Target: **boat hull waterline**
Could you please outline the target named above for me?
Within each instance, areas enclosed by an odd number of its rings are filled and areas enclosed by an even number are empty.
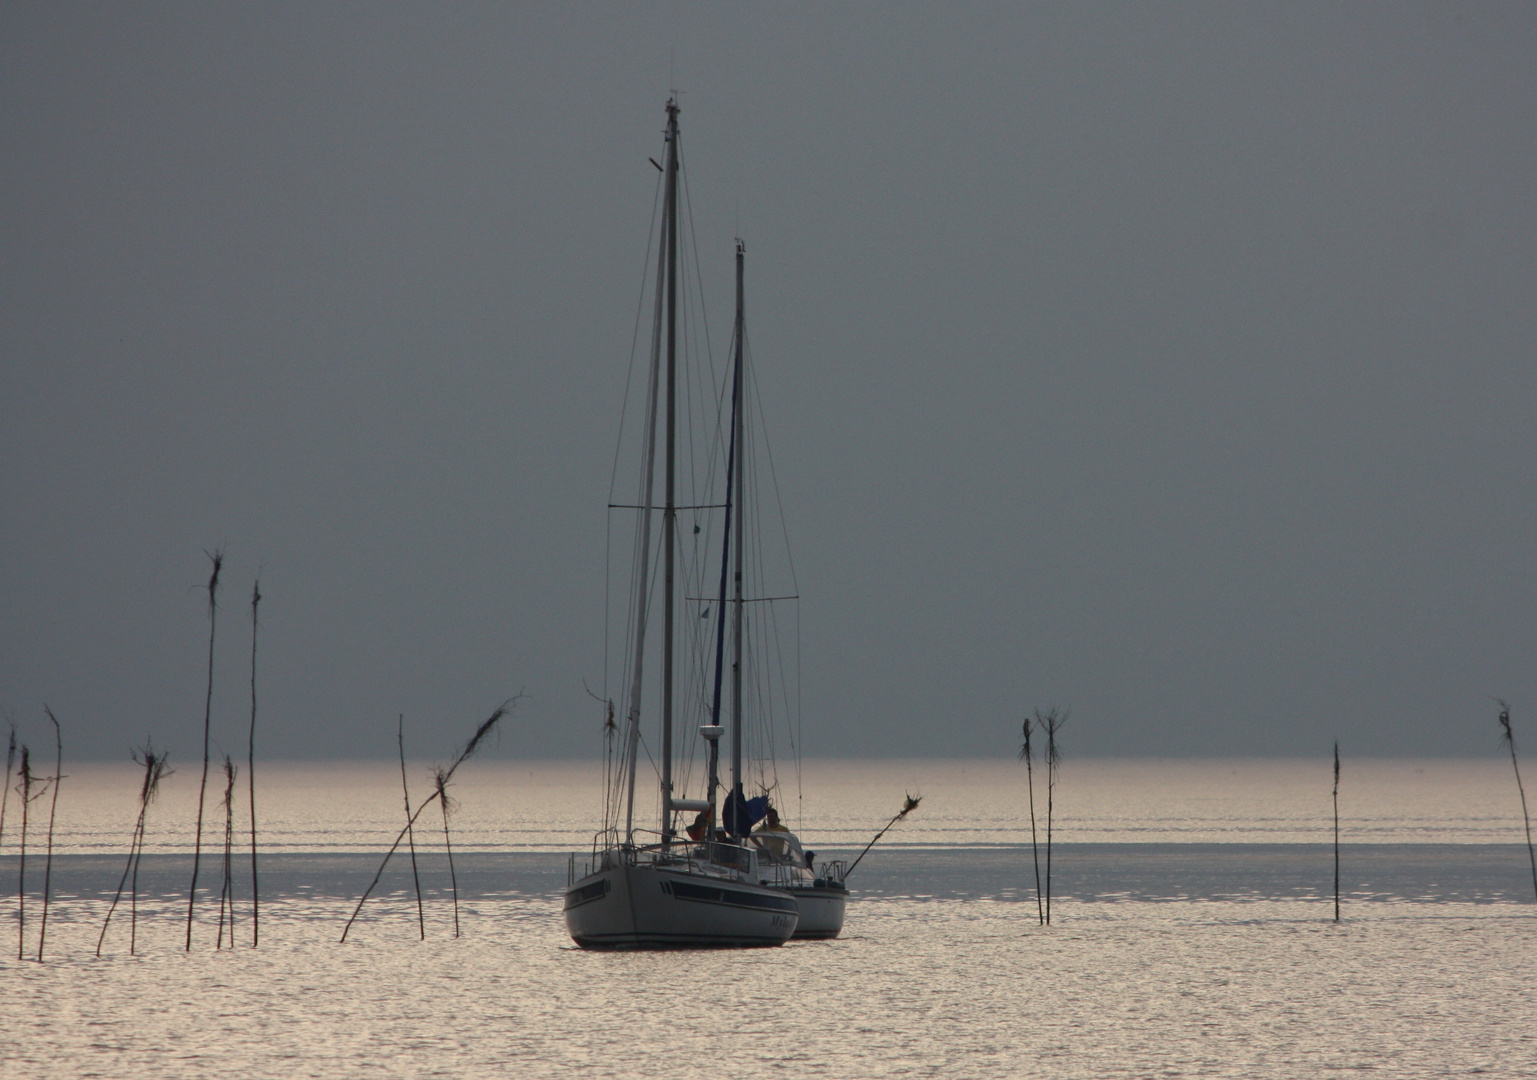
[[[738,948],[781,946],[793,936],[801,918],[797,902],[785,892],[745,882],[646,864],[621,864],[602,869],[577,881],[566,893],[564,915],[569,934],[580,947],[591,949]]]

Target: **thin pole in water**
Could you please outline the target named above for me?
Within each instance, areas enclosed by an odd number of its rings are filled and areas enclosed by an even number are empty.
[[[1520,775],[1508,704],[1500,699],[1501,711],[1499,717],[1499,721],[1503,728],[1502,741],[1508,746],[1518,787],[1522,807],[1526,838],[1532,870],[1534,893],[1537,893],[1537,854],[1534,850],[1528,808]]]
[[[257,683],[256,679],[258,608],[261,599],[258,577],[253,586],[252,601],[251,705],[251,712],[248,742],[248,784],[250,811],[251,861],[253,884],[253,912],[252,927],[253,933],[252,948],[259,946],[259,894],[256,802],[254,780],[254,735],[257,712]]]
[[[1333,799],[1334,821],[1334,920],[1337,924],[1341,920],[1340,907],[1340,872],[1339,813],[1338,802],[1340,771],[1340,763],[1338,741],[1334,742],[1333,759]]]
[[[216,951],[222,948],[225,923],[227,912],[231,947],[235,948],[234,907],[232,868],[233,838],[234,834],[233,804],[237,770],[227,753],[223,762],[226,784],[223,800],[226,816],[224,835],[220,905]]]
[[[197,884],[199,874],[202,833],[208,772],[211,719],[211,705],[217,608],[217,586],[223,558],[220,548],[207,555],[213,564],[208,586],[208,595],[210,626],[203,748],[203,761],[196,826],[193,869],[189,892],[185,944],[185,950],[189,952],[191,947]]]
[[[62,778],[62,744],[60,726],[50,709],[44,704],[45,713],[55,728],[56,738],[56,764],[47,836],[45,863],[45,882],[39,944],[36,961],[43,962],[45,940],[48,920],[51,885],[51,862],[59,786]]]
[[[11,777],[14,770],[17,746],[16,733],[13,722],[9,730],[8,753],[4,776],[0,780],[0,848],[3,848],[4,823],[10,789]]]
[[[1042,722],[1047,731],[1047,749],[1046,753],[1048,798],[1047,817],[1047,844],[1045,892],[1045,924],[1051,925],[1053,826],[1054,791],[1060,758],[1056,735],[1068,717],[1066,712],[1059,713],[1056,707],[1051,707]]]
[[[0,847],[3,847],[4,826],[10,788],[10,778],[14,769],[17,747],[16,732],[13,722],[9,729],[8,751],[3,782],[0,782]]]
[[[418,867],[414,842],[414,820],[409,799],[406,764],[403,746],[403,713],[399,715],[397,732],[405,809],[407,820],[407,834],[418,910],[420,939],[425,940],[425,931],[424,912],[420,887]]]
[[[22,802],[22,819],[18,887],[18,960],[23,960],[25,955],[25,882],[26,850],[29,816],[29,806],[32,799],[31,790],[34,778],[30,768],[30,751],[24,744],[21,748],[21,763],[18,774],[20,778],[18,788]]]
[[[440,767],[435,772],[434,776],[440,809],[442,813],[445,846],[451,878],[454,920],[454,938],[460,937],[460,925],[456,875],[451,844],[449,825],[449,815],[453,807],[447,792],[448,779],[446,770]]]
[[[1032,719],[1027,717],[1023,722],[1023,743],[1018,756],[1027,764],[1027,791],[1032,831],[1032,850],[1039,925],[1045,925],[1045,913],[1042,899],[1040,865],[1036,815],[1033,794],[1033,778]],[[1040,720],[1039,710],[1036,710],[1036,721]]]

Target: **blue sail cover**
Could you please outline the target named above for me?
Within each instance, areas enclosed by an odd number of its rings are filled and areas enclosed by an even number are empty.
[[[730,834],[737,836],[744,836],[751,831],[752,827],[767,815],[770,803],[768,796],[760,796],[740,801],[740,791],[728,794],[725,800],[723,815],[725,827]]]

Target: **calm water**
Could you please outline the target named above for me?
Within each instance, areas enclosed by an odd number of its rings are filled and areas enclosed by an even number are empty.
[[[590,954],[569,947],[558,910],[570,850],[587,845],[598,781],[589,765],[480,765],[466,772],[454,825],[463,935],[456,940],[440,833],[420,836],[428,940],[419,942],[408,859],[394,864],[344,947],[336,938],[398,818],[398,771],[384,765],[266,767],[259,795],[271,853],[263,862],[262,948],[214,951],[217,894],[202,904],[193,954],[180,951],[196,775],[174,777],[156,814],[140,884],[139,955],[130,958],[121,908],[99,961],[92,955],[132,828],[133,773],[116,767],[74,767],[63,791],[46,964],[16,961],[15,818],[9,816],[0,873],[10,957],[0,962],[0,1016],[10,1034],[0,1073],[9,1076],[567,1075],[628,1076],[1308,1076],[1343,1070],[1390,1076],[1537,1074],[1537,912],[1508,763],[1348,762],[1343,790],[1345,923],[1333,925],[1327,762],[1077,762],[1064,769],[1057,802],[1053,927],[1037,926],[1022,775],[1013,763],[822,762],[781,780],[781,799],[810,846],[838,855],[872,833],[911,790],[925,801],[858,869],[844,938],[750,953]],[[40,865],[29,859],[28,948],[35,953]],[[237,876],[239,941],[249,944],[249,876]]]

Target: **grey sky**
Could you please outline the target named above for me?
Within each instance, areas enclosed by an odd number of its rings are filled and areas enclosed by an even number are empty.
[[[1070,703],[1069,754],[1325,754],[1336,735],[1357,755],[1486,754],[1497,737],[1490,694],[1509,697],[1537,747],[1534,437],[1537,433],[1537,10],[1528,5],[740,6],[8,5],[0,22],[0,703],[40,744],[43,701],[61,716],[72,756],[118,756],[147,735],[192,758],[201,726],[205,548],[228,545],[214,733],[232,751],[243,741],[251,577],[263,570],[263,747],[270,757],[390,754],[397,711],[422,756],[438,755],[520,685],[532,695],[498,751],[505,756],[595,754],[598,720],[580,682],[601,675],[604,504],[668,89],[676,85],[716,347],[726,344],[733,235],[750,245],[750,322],[801,576],[807,749],[814,754],[1008,754],[1027,707]]]

